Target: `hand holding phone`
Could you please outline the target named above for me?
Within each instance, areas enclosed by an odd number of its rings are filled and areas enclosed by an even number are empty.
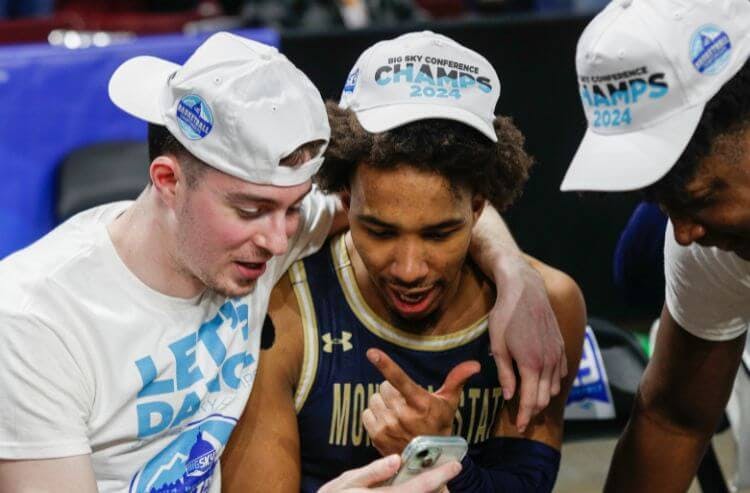
[[[450,462],[460,462],[467,453],[468,445],[465,439],[459,436],[416,436],[405,448],[401,456],[401,466],[393,479],[386,484],[396,485],[404,483],[423,473],[439,467]]]
[[[375,461],[363,467],[345,472],[319,489],[317,493],[362,493],[373,491],[384,493],[431,493],[437,491],[460,472],[461,468],[459,463],[451,461],[439,466],[435,466],[423,473],[419,474],[408,480],[397,485],[385,486],[377,486],[395,474],[401,463],[400,457],[395,454]]]

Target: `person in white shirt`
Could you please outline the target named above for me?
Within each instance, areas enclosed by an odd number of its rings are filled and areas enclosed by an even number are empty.
[[[322,97],[309,80],[275,49],[225,32],[210,36],[182,66],[152,57],[135,57],[119,67],[110,80],[110,99],[125,111],[149,123],[150,183],[135,201],[106,204],[73,217],[29,247],[0,261],[0,491],[221,491],[219,458],[252,390],[270,290],[292,262],[319,248],[329,233],[342,227],[338,201],[315,190],[310,179],[319,167],[330,133]],[[536,312],[552,317],[539,277],[526,275],[522,264],[490,247],[496,222],[476,239],[491,274],[519,276],[504,309],[494,315],[508,320],[525,319],[520,328],[501,328],[493,343],[528,369],[528,357],[542,361],[532,387],[534,406],[545,404],[561,373],[556,350],[563,350],[555,324],[544,323],[520,333],[537,320],[527,315],[519,296],[527,295]],[[335,480],[329,491],[368,486],[394,472],[399,461],[390,458]],[[407,487],[414,491],[431,491],[458,472],[455,462]]]
[[[750,320],[750,61],[750,3],[745,0],[722,0],[653,2],[646,0],[619,0],[611,2],[588,26],[579,40],[576,58],[580,93],[589,127],[560,188],[564,190],[622,191],[643,189],[647,198],[658,203],[670,217],[665,240],[666,303],[662,312],[654,355],[644,374],[630,421],[618,444],[606,484],[606,491],[686,491],[725,407],[745,346],[745,336]]]

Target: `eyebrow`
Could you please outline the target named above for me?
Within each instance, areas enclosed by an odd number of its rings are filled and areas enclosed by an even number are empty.
[[[434,224],[428,225],[420,229],[423,231],[447,229],[461,226],[466,223],[464,219],[451,219]],[[360,221],[384,228],[398,229],[397,225],[383,221],[371,215],[364,214],[360,214],[356,216]]]
[[[250,193],[242,192],[229,192],[224,195],[227,201],[233,204],[248,202],[252,202],[274,206],[278,206],[279,202],[271,198],[259,196]],[[292,205],[297,205],[311,192],[311,188],[303,193]]]

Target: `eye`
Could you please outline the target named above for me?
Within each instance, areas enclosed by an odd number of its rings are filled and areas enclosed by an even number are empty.
[[[428,240],[435,241],[441,241],[446,239],[450,237],[455,231],[430,231],[423,234],[424,238]]]
[[[393,238],[396,234],[392,231],[388,230],[378,230],[369,228],[365,228],[365,230],[370,236],[381,239]]]
[[[259,209],[255,208],[250,209],[246,209],[236,208],[236,212],[239,217],[243,219],[255,219],[261,216],[264,212]]]
[[[286,212],[287,217],[288,216],[293,216],[299,214],[301,210],[301,205],[294,205],[296,206],[289,207]]]

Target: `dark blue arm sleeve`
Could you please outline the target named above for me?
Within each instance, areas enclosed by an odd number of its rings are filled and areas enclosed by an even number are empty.
[[[490,438],[477,450],[473,450],[462,460],[462,472],[447,484],[451,493],[498,492],[549,492],[553,489],[560,463],[560,451],[532,439],[506,438]]]

